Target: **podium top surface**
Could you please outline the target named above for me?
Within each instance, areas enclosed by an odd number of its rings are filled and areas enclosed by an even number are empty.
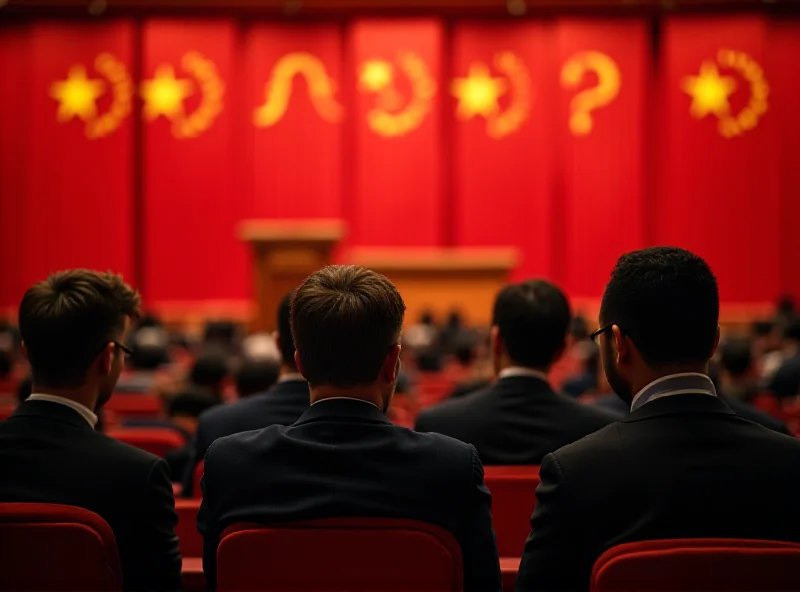
[[[286,219],[282,220],[264,219],[244,220],[239,227],[239,239],[250,242],[337,242],[343,238],[345,233],[345,225],[343,221],[335,219],[299,220]]]
[[[362,248],[349,251],[346,256],[347,262],[382,271],[509,271],[515,268],[518,263],[518,253],[516,249],[500,247],[492,248],[404,248]]]

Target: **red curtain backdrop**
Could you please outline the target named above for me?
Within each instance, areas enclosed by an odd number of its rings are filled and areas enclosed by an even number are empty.
[[[719,278],[724,302],[761,304],[786,291],[800,297],[800,235],[794,228],[800,213],[800,112],[795,105],[800,89],[794,58],[800,51],[800,21],[754,14],[665,16],[654,26],[645,18],[555,18],[546,20],[472,21],[439,18],[355,19],[344,22],[246,22],[234,19],[144,19],[140,27],[129,20],[4,22],[0,29],[0,268],[0,310],[14,309],[26,287],[55,270],[80,266],[119,271],[140,283],[149,304],[182,312],[191,301],[224,314],[251,298],[249,253],[237,236],[237,226],[245,218],[344,218],[348,228],[347,247],[515,246],[522,257],[516,277],[546,276],[556,280],[576,299],[597,298],[618,255],[648,244],[680,244],[706,257]]]
[[[132,160],[129,66],[132,58],[133,36],[132,24],[122,21],[104,24],[38,22],[32,25],[26,39],[19,39],[19,32],[3,33],[3,66],[21,85],[13,91],[4,83],[2,110],[3,127],[0,160],[5,161],[2,172],[3,228],[14,226],[9,233],[14,245],[3,244],[2,272],[13,258],[14,279],[4,280],[0,303],[17,306],[24,288],[57,270],[74,267],[112,269],[131,279],[132,265],[131,217],[132,205]],[[11,52],[4,51],[7,43]]]
[[[557,94],[559,101],[557,135],[560,151],[559,197],[563,197],[563,252],[558,260],[564,271],[556,269],[554,274],[577,298],[601,295],[615,261],[621,254],[644,246],[643,196],[645,177],[645,143],[646,117],[652,113],[646,94],[650,55],[647,22],[642,19],[564,20],[558,23],[558,60],[562,83]],[[591,118],[591,129],[583,128],[580,113],[588,113]],[[581,81],[571,85],[570,73]],[[575,74],[567,71],[578,67]]]
[[[739,70],[724,64],[723,50],[734,50],[742,64],[737,67],[756,76],[760,72],[748,63],[755,62],[769,82],[773,69],[767,69],[768,31],[767,23],[758,16],[736,17],[673,17],[664,22],[661,91],[664,102],[658,177],[659,192],[656,199],[655,238],[656,243],[675,243],[695,251],[707,260],[718,277],[722,300],[738,302],[754,302],[774,299],[780,290],[780,178],[779,129],[784,124],[771,106],[753,128],[731,138],[721,135],[720,117],[710,113],[701,118],[692,117],[691,110],[693,100],[686,90],[688,77],[698,77],[705,62],[710,77],[714,72],[736,86],[728,98],[729,117],[740,114],[756,91]],[[775,100],[769,92],[768,103]],[[792,60],[786,55],[779,60]]]
[[[353,104],[347,115],[354,130],[352,144],[346,148],[349,166],[347,191],[353,198],[347,209],[351,244],[373,246],[438,246],[442,240],[441,203],[443,186],[441,93],[447,92],[442,77],[443,43],[443,22],[430,20],[358,20],[350,26],[347,39],[348,70],[353,74]]]
[[[455,241],[457,246],[516,246],[520,251],[521,259],[517,277],[550,276],[554,271],[553,259],[556,234],[554,212],[555,159],[551,144],[559,122],[553,115],[558,104],[557,70],[553,28],[536,22],[514,25],[476,23],[458,23],[453,32],[452,49],[452,77],[477,84],[485,77],[492,79],[489,88],[500,95],[492,108],[482,113],[469,110],[457,115],[453,124],[453,180]],[[468,86],[465,98],[452,97],[449,101],[448,117],[458,112],[460,103],[470,101]],[[472,91],[480,98],[480,85]],[[460,83],[451,93],[464,88]]]
[[[231,83],[234,71],[235,25],[233,21],[154,20],[146,23],[143,32],[142,92],[144,100],[144,260],[146,297],[151,301],[168,302],[196,300],[198,295],[210,300],[242,299],[248,297],[249,275],[245,251],[236,234],[242,211],[241,195],[234,190],[233,165],[237,156],[233,132],[236,109],[236,90]],[[152,89],[151,99],[147,95],[146,88]]]

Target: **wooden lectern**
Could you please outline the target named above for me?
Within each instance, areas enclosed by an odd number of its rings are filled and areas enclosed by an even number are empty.
[[[256,304],[253,328],[257,331],[273,331],[276,327],[276,315],[279,304],[284,295],[296,287],[311,273],[331,263],[331,254],[334,247],[344,236],[344,225],[341,220],[247,220],[240,225],[240,238],[252,245],[255,295]]]

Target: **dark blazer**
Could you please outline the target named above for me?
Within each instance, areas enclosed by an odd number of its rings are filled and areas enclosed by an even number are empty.
[[[203,482],[204,495],[197,526],[204,537],[204,568],[209,585],[216,583],[216,552],[221,532],[232,523],[248,520],[265,524],[333,517],[374,517],[414,519],[439,526],[451,532],[461,545],[464,562],[465,591],[500,590],[499,562],[491,515],[491,495],[484,484],[482,466],[474,447],[437,434],[422,434],[394,425],[374,406],[363,401],[340,399],[315,403],[293,426],[276,426],[222,438],[213,443],[207,454]]]
[[[746,402],[736,398],[727,397],[718,392],[718,396],[738,415],[743,418],[780,433],[790,435],[790,433],[787,425],[774,417],[760,410]],[[601,407],[615,410],[624,415],[629,415],[629,405],[626,403],[615,394],[604,395],[595,400],[594,404]]]
[[[310,396],[308,384],[305,380],[290,380],[283,382],[279,382],[264,393],[251,396],[228,405],[219,405],[203,413],[200,418],[196,435],[190,446],[192,453],[183,476],[182,489],[182,497],[193,497],[194,469],[204,457],[209,446],[218,438],[241,432],[259,429],[273,425],[289,425],[295,422],[310,405]]]
[[[6,422],[0,422],[0,502],[31,502],[73,505],[93,511],[107,521],[115,536],[121,562],[124,590],[177,590],[181,588],[181,561],[175,529],[177,518],[167,464],[155,456],[94,431],[77,411],[57,403],[42,401],[25,401]]]
[[[484,465],[539,465],[546,454],[602,428],[620,418],[620,414],[584,405],[569,397],[554,392],[546,381],[533,376],[513,376],[500,379],[489,387],[455,400],[451,400],[424,411],[418,417],[415,430],[425,432],[437,432],[474,445]]]
[[[632,412],[628,417],[545,457],[540,472],[541,483],[536,490],[537,503],[531,521],[531,534],[526,542],[516,585],[516,590],[588,590],[593,563],[605,550],[622,543],[654,539],[711,537],[767,539],[800,542],[800,474],[800,442],[739,417],[719,398],[703,394],[683,394],[654,399]]]

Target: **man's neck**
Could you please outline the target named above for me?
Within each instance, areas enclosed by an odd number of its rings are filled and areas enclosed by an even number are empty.
[[[70,389],[44,386],[34,383],[32,386],[32,393],[49,395],[64,398],[80,404],[92,411],[96,408],[98,395],[86,387],[82,387]]]
[[[361,400],[372,404],[380,409],[382,406],[382,399],[380,391],[374,386],[370,385],[364,386],[342,387],[324,385],[326,386],[312,387],[310,393],[310,400],[312,404],[328,399],[345,398]]]
[[[637,393],[653,382],[662,378],[678,374],[702,374],[707,376],[708,372],[708,365],[707,364],[699,364],[672,366],[666,366],[655,369],[649,369],[637,380],[633,380],[633,392]]]
[[[532,367],[523,365],[507,359],[504,359],[496,368],[496,375],[499,376],[501,372],[511,369],[516,370],[522,370],[539,373],[546,375],[550,372],[550,366],[540,367]]]

